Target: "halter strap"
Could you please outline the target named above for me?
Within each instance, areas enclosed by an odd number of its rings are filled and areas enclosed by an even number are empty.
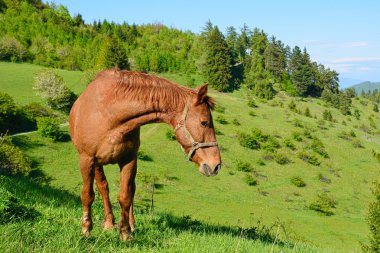
[[[203,143],[195,141],[191,134],[186,127],[186,121],[187,115],[189,108],[189,103],[190,102],[186,103],[182,116],[182,119],[179,121],[174,129],[174,132],[176,132],[182,127],[184,131],[185,134],[191,143],[191,147],[192,146],[188,154],[187,155],[188,160],[191,161],[192,161],[192,157],[196,150],[200,148],[210,147],[214,146],[218,146],[217,142],[203,142]],[[183,149],[184,153],[185,151],[181,144],[182,151]]]

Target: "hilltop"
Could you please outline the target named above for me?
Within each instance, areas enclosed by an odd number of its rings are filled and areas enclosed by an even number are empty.
[[[369,91],[380,90],[380,82],[371,82],[367,81],[365,82],[361,82],[363,83],[356,84],[348,88],[351,88],[355,90],[357,94],[361,94],[363,90],[366,94]]]
[[[366,242],[368,231],[364,216],[371,196],[370,189],[372,180],[379,178],[378,166],[371,153],[372,149],[379,151],[379,114],[372,111],[372,102],[361,98],[353,99],[352,111],[357,110],[360,116],[343,115],[338,109],[329,107],[324,101],[314,98],[292,98],[281,92],[271,101],[262,100],[249,96],[246,91],[240,90],[233,93],[210,92],[219,105],[213,113],[218,138],[222,151],[223,169],[217,177],[207,178],[200,175],[193,164],[186,162],[176,142],[165,137],[169,127],[161,124],[143,126],[141,136],[141,149],[148,159],[141,158],[138,167],[136,204],[137,208],[138,226],[136,249],[164,250],[167,244],[179,250],[192,240],[199,241],[201,236],[205,241],[192,249],[216,252],[224,247],[223,241],[250,251],[269,251],[269,246],[255,235],[249,237],[251,229],[256,228],[259,234],[268,229],[275,238],[277,227],[280,239],[287,242],[284,246],[277,245],[282,251],[313,252],[360,251],[360,242]],[[70,142],[54,143],[34,134],[14,137],[14,141],[33,161],[35,168],[48,179],[48,188],[22,181],[18,183],[2,178],[8,190],[20,198],[22,203],[35,209],[41,215],[36,222],[2,224],[0,234],[15,248],[23,245],[31,250],[43,249],[48,251],[58,244],[63,251],[72,247],[90,250],[92,246],[79,240],[79,222],[81,213],[79,201],[81,182],[76,151]],[[33,72],[41,68],[27,64],[2,63],[1,68],[11,72],[18,71],[19,75],[8,76],[6,92],[13,94],[16,100],[38,100],[31,89]],[[101,213],[101,202],[98,195],[94,206],[96,225],[93,239],[97,248],[108,250],[125,248],[118,242],[117,233],[105,234],[100,231]],[[105,171],[109,181],[112,200],[117,216],[119,212],[117,201],[119,169],[114,166],[107,166]],[[327,194],[334,204],[329,213],[318,212],[309,207],[318,202],[318,195]],[[85,87],[77,82],[82,72],[66,71],[68,85],[79,93]],[[145,178],[155,177],[154,218],[150,218],[150,189]],[[241,145],[244,134],[260,139],[260,148],[252,149]],[[179,74],[170,74],[169,78],[180,83],[185,78]],[[246,229],[240,243],[237,226]],[[293,178],[297,178],[304,182],[305,187],[298,187]],[[16,240],[11,239],[16,231],[25,235]],[[35,201],[42,193],[46,198],[43,202]],[[32,187],[26,198],[22,195],[25,189]],[[152,243],[162,236],[168,238],[157,243]],[[180,240],[174,239],[173,234],[179,234]],[[101,238],[107,240],[105,244],[98,242]],[[235,247],[229,246],[228,251],[235,251]],[[51,228],[46,224],[49,220],[53,223]],[[62,224],[58,229],[54,224]],[[296,243],[297,247],[287,246]],[[18,81],[24,75],[23,82]],[[214,247],[206,246],[215,243]]]

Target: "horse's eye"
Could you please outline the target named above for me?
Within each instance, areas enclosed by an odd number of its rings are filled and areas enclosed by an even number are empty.
[[[201,124],[202,127],[207,127],[209,125],[208,121],[202,121]]]

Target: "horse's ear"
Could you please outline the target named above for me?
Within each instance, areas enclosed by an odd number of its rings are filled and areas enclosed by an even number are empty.
[[[197,103],[201,103],[205,102],[206,97],[207,99],[208,83],[206,83],[196,89],[197,95]]]

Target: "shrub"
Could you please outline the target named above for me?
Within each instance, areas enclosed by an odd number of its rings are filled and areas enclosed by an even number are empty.
[[[53,141],[57,141],[61,140],[63,136],[63,132],[60,129],[58,120],[54,118],[50,117],[38,117],[37,120],[37,131],[42,137],[46,137],[52,139]]]
[[[374,103],[373,108],[374,113],[375,112],[379,112],[378,104],[376,103]]]
[[[306,185],[306,184],[302,179],[302,178],[298,176],[293,176],[295,177],[292,177],[290,181],[291,181],[291,183],[297,187],[305,187]]]
[[[218,115],[215,120],[216,121],[221,124],[228,124],[228,121],[225,119],[226,118],[221,115]]]
[[[216,135],[224,135],[223,132],[221,132],[218,128],[214,128],[214,131]]]
[[[301,142],[303,140],[300,133],[298,132],[293,132],[292,136],[295,141]]]
[[[31,163],[29,159],[25,156],[21,150],[12,143],[10,137],[2,136],[0,139],[0,173],[10,175],[15,175],[19,174],[24,175],[28,175],[31,171]]]
[[[363,250],[366,252],[371,252],[375,253],[380,251],[380,184],[379,182],[375,182],[372,188],[372,191],[374,199],[372,201],[369,205],[368,210],[366,217],[367,222],[369,226],[370,233],[369,238],[369,245],[363,245]]]
[[[304,115],[307,117],[312,117],[310,111],[311,110],[307,107],[306,106]]]
[[[225,107],[221,106],[222,105],[217,104],[214,109],[216,112],[223,113],[225,112]]]
[[[13,127],[12,122],[17,112],[17,108],[15,103],[12,97],[6,93],[4,93],[0,92],[0,132],[4,133],[8,130]]]
[[[279,153],[276,153],[274,156],[275,161],[279,164],[281,165],[288,164],[292,161],[289,158],[283,154]]]
[[[176,140],[176,136],[173,130],[169,129],[167,130],[165,135],[168,140],[172,140],[172,141]]]
[[[254,111],[250,111],[249,114],[250,116],[255,117],[257,116],[255,112]]]
[[[289,104],[288,103],[288,108],[292,111],[297,111],[296,104],[294,100],[291,100]]]
[[[239,133],[238,136],[238,140],[241,146],[251,149],[259,149],[260,147],[260,143],[251,135],[243,133]]]
[[[325,109],[323,112],[323,119],[331,122],[333,121],[333,118],[330,110]]]
[[[237,126],[241,125],[239,121],[235,118],[235,119],[232,120],[232,124],[236,126]]]
[[[310,154],[304,151],[302,151],[298,153],[298,157],[302,160],[308,163],[313,165],[318,166],[320,165],[320,163],[318,159],[314,154]]]
[[[276,149],[280,148],[280,144],[279,143],[276,139],[271,136],[269,136],[269,137],[266,142],[265,142],[260,145],[262,149],[270,152],[274,152]]]
[[[263,159],[267,161],[272,161],[274,158],[274,154],[271,152],[264,152],[263,155]]]
[[[293,142],[289,139],[285,139],[284,141],[284,145],[290,149],[294,151],[295,149],[296,151],[296,147]]]
[[[254,169],[252,165],[250,163],[241,161],[239,160],[238,162],[237,160],[236,167],[238,171],[247,172],[252,172]]]
[[[312,210],[316,211],[324,215],[329,216],[333,215],[334,213],[332,210],[333,207],[334,209],[336,205],[336,201],[331,197],[326,194],[328,193],[321,193],[323,194],[318,194],[315,200],[309,205],[309,209]]]
[[[137,156],[139,160],[148,161],[153,161],[153,160],[147,153],[142,150],[139,150]]]
[[[310,147],[312,150],[320,155],[325,158],[329,158],[329,156],[321,140],[315,137],[314,137],[311,144],[310,143]]]
[[[358,120],[360,120],[360,116],[361,116],[359,111],[360,110],[356,109],[355,108],[353,116]]]
[[[252,99],[248,101],[247,104],[249,107],[253,108],[257,108],[258,107],[255,101],[255,100]]]
[[[69,112],[73,103],[74,103],[77,97],[70,89],[66,87],[63,78],[51,70],[45,70],[38,73],[37,74],[34,79],[34,84],[33,89],[35,89],[39,95],[46,99],[47,99],[47,103],[49,107],[67,112]]]
[[[13,37],[5,36],[0,39],[0,60],[10,61],[14,62],[18,61],[22,61],[25,55],[26,51],[22,44],[15,38]]]
[[[331,183],[331,179],[330,179],[325,176],[323,176],[320,172],[318,175],[319,182],[320,181],[324,183],[330,184]]]
[[[245,176],[245,182],[250,186],[256,186],[258,183],[257,179],[252,176],[252,175],[249,174]]]
[[[372,150],[372,154],[374,158],[378,160],[380,163],[380,153],[375,151],[376,150]]]
[[[358,148],[364,148],[364,146],[360,140],[356,138],[354,139],[353,139],[352,143],[353,147]]]
[[[269,136],[270,135],[267,135],[263,134],[261,130],[257,128],[253,128],[251,131],[252,135],[254,138],[256,140],[260,142],[266,142],[268,140]]]

